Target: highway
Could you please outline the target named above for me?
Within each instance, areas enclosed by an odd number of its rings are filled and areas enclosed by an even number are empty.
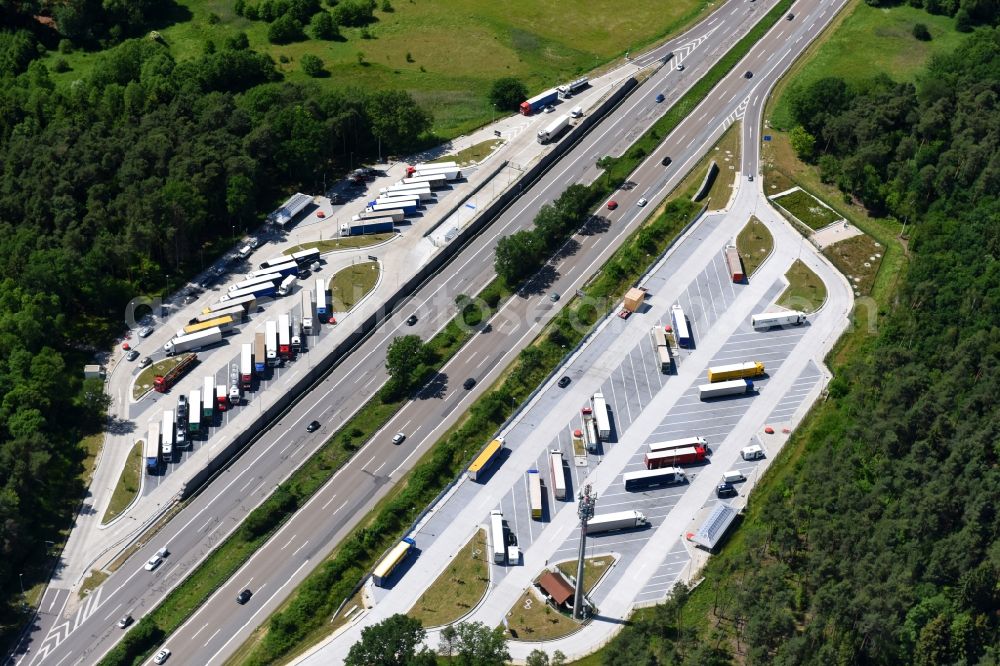
[[[714,24],[701,26],[659,48],[654,56],[676,51],[687,67],[678,74],[671,63],[648,81],[455,260],[446,273],[429,282],[400,313],[361,346],[346,362],[266,433],[252,450],[181,511],[161,533],[102,584],[73,618],[50,618],[46,638],[27,656],[26,663],[94,663],[122,634],[113,624],[126,611],[137,617],[149,611],[192,567],[277,485],[321,438],[306,436],[304,425],[315,418],[325,425],[321,434],[327,436],[384,380],[384,348],[394,336],[414,331],[428,338],[454,314],[453,299],[459,293],[474,293],[492,278],[492,250],[498,237],[528,226],[540,205],[557,197],[568,183],[592,180],[594,155],[612,154],[620,139],[667,108],[654,102],[655,90],[667,89],[674,100],[764,13],[771,3],[728,2],[708,20]],[[559,307],[546,298],[549,289],[569,294],[598,268],[642,217],[634,202],[642,195],[656,204],[655,192],[690,165],[709,139],[720,134],[726,120],[766,77],[743,79],[740,71],[735,73],[632,178],[641,186],[615,196],[622,207],[607,216],[610,226],[605,232],[576,237],[579,246],[556,267],[555,282],[543,292],[510,301],[500,312],[491,332],[477,337],[443,371],[449,386],[439,397],[412,402],[320,492],[168,641],[179,663],[220,663],[322,558],[384,492],[464,409]],[[816,3],[800,3],[796,21],[780,24],[764,41],[756,53],[763,71],[781,54],[798,53],[835,12]],[[141,562],[164,543],[173,553],[156,572],[144,572]],[[246,586],[256,592],[247,606],[236,606],[232,597]],[[398,429],[407,433],[408,441],[398,448],[388,441]],[[458,387],[469,376],[479,379],[478,389],[467,392]],[[402,321],[413,311],[421,317],[416,327],[408,328]],[[673,155],[674,165],[665,171],[658,163],[664,154]],[[777,77],[782,71],[775,60],[770,76]]]

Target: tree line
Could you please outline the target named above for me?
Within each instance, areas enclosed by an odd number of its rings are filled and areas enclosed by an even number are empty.
[[[6,462],[0,472],[0,587],[4,590],[0,626],[13,627],[19,623],[20,572],[28,583],[45,574],[46,541],[56,541],[81,495],[81,436],[102,429],[106,404],[100,380],[82,381],[82,366],[121,333],[125,304],[136,295],[161,293],[183,283],[232,245],[235,235],[258,225],[265,214],[296,189],[315,191],[325,174],[336,175],[378,150],[403,151],[426,139],[432,118],[404,91],[327,90],[284,82],[271,57],[249,50],[247,36],[239,34],[196,58],[177,62],[165,45],[154,39],[127,39],[100,54],[90,72],[68,86],[58,86],[38,58],[47,52],[46,39],[31,28],[0,30],[0,299],[4,303],[0,316],[0,458]],[[0,10],[14,9],[4,20],[14,22],[38,4],[0,2]],[[65,6],[91,8],[91,4],[70,2]],[[118,5],[104,2],[102,12]]]
[[[750,498],[753,511],[742,527],[739,555],[722,552],[697,590],[677,589],[672,599],[630,623],[603,656],[605,666],[643,664],[917,664],[994,664],[1000,654],[1000,513],[996,511],[1000,474],[1000,326],[1000,273],[996,259],[1000,245],[1000,206],[997,92],[1000,88],[1000,33],[983,27],[949,55],[933,60],[915,87],[880,77],[857,87],[831,78],[790,93],[801,130],[815,139],[804,156],[817,161],[823,174],[870,208],[909,218],[913,260],[893,302],[880,315],[878,332],[834,374],[827,402],[820,408],[790,469]]]

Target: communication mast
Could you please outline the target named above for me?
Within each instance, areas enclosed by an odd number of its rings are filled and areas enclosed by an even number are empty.
[[[578,495],[578,514],[581,524],[580,540],[579,544],[573,616],[577,619],[583,619],[583,593],[584,563],[588,520],[594,517],[594,509],[597,497],[592,491],[591,484],[585,484]]]

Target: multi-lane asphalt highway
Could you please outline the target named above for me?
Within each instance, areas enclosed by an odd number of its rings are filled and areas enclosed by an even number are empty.
[[[143,549],[104,583],[72,618],[52,618],[46,623],[52,631],[36,632],[34,649],[25,663],[92,663],[122,635],[113,625],[116,618],[128,611],[137,617],[149,610],[316,445],[317,439],[307,438],[304,425],[317,418],[328,436],[354,407],[382,383],[384,348],[393,337],[407,331],[429,336],[454,315],[453,299],[457,293],[474,293],[492,277],[492,251],[497,238],[527,226],[540,205],[555,198],[569,183],[592,180],[594,155],[614,154],[616,145],[639,124],[651,122],[666,106],[655,104],[655,92],[665,91],[675,98],[773,4],[734,2],[724,5],[703,25],[656,50],[654,59],[672,50],[687,67],[681,74],[670,63],[642,86],[490,228],[461,253],[445,273],[430,281],[401,313],[368,340],[325,381],[260,438],[252,450],[193,501]],[[478,393],[458,388],[464,377],[475,376],[483,387],[539,329],[540,323],[556,310],[545,293],[514,299],[502,309],[490,333],[478,336],[443,371],[449,383],[441,396],[413,402],[362,451],[168,641],[182,663],[217,663],[224,659],[325,555],[391,482],[396,481]],[[569,294],[600,266],[643,215],[633,204],[642,195],[655,204],[668,178],[680,176],[748,96],[764,82],[777,77],[840,7],[803,2],[796,9],[797,21],[783,22],[748,57],[760,71],[753,79],[742,79],[743,64],[632,178],[640,187],[615,197],[623,206],[609,216],[610,225],[605,232],[578,236],[576,250],[555,267],[553,290]],[[161,544],[169,544],[173,555],[156,572],[145,572],[140,564]],[[249,605],[236,607],[233,597],[243,587],[256,590]],[[396,448],[388,440],[398,430],[408,433],[407,443]],[[412,311],[421,317],[412,330],[401,322]],[[659,161],[669,153],[675,164],[665,171]]]

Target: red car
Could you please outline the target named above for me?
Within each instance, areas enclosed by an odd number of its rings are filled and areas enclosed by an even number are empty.
[[[325,218],[325,212],[321,210],[319,211],[317,211],[316,216],[319,218]]]
[[[627,319],[632,313],[629,309],[624,309],[618,313],[618,316],[623,319]]]
[[[614,210],[618,207],[618,203],[616,201],[612,200],[607,203],[607,208],[610,210]]]

